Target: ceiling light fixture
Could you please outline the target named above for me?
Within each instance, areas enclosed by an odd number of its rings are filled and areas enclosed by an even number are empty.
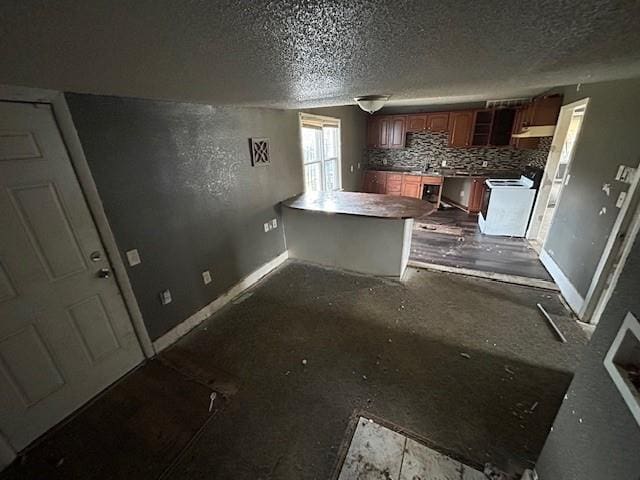
[[[369,95],[356,97],[354,99],[360,107],[363,110],[371,114],[380,109],[385,105],[388,100],[390,96],[388,95]]]

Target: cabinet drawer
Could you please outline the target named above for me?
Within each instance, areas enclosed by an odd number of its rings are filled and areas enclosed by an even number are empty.
[[[437,176],[423,176],[422,179],[422,183],[426,185],[441,185],[443,182],[443,177]]]
[[[387,182],[401,182],[403,177],[403,175],[401,174],[393,174],[389,173],[391,174],[387,174]]]

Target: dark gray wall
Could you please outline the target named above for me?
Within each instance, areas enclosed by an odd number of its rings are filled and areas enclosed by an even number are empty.
[[[546,441],[536,467],[541,480],[638,480],[640,476],[640,429],[604,367],[603,360],[627,312],[631,311],[638,319],[640,314],[640,236],[634,245],[612,297],[598,325],[581,363],[568,390],[566,399],[562,405],[554,422],[553,429]]]
[[[342,186],[345,191],[357,191],[361,189],[362,183],[362,176],[365,165],[366,135],[367,121],[368,114],[356,106],[343,106],[339,107],[331,107],[311,109],[305,109],[303,112],[337,118],[341,118],[341,143],[342,165]],[[351,172],[351,166],[353,166],[353,172]]]
[[[245,276],[284,251],[285,247],[281,221],[276,230],[264,233],[263,223],[277,216],[277,202],[303,191],[298,120],[296,111],[227,108],[123,98],[68,94],[67,99],[81,142],[121,253],[136,247],[140,253],[142,264],[128,268],[133,288],[152,340],[157,338],[213,300]],[[268,167],[251,167],[248,141],[249,137],[270,137],[271,163]],[[165,307],[160,304],[159,292],[169,288],[174,301]],[[214,281],[205,287],[200,273],[209,268]]]
[[[640,159],[640,124],[638,117],[640,110],[640,79],[622,81],[584,84],[578,92],[575,86],[567,87],[563,91],[564,105],[589,96],[590,100],[570,170],[571,178],[569,183],[563,190],[546,244],[546,250],[582,296],[586,295],[613,225],[619,212],[615,205],[619,193],[630,186],[614,180],[619,164],[637,166]],[[610,185],[609,197],[602,189],[605,183]],[[604,206],[607,214],[598,214]]]

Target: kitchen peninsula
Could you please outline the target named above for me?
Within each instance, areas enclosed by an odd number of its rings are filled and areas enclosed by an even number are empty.
[[[423,217],[434,211],[434,205],[415,198],[351,192],[308,192],[283,202],[283,216],[287,247],[290,257],[357,272],[399,278],[405,271],[409,257],[414,218]]]

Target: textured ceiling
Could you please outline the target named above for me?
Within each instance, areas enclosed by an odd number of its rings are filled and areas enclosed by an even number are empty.
[[[67,1],[3,0],[0,6],[0,83],[82,92],[191,101],[218,104],[240,104],[283,107],[321,106],[351,103],[355,95],[390,93],[395,104],[440,103],[520,96],[558,85],[614,79],[640,75],[640,1],[544,0],[477,1],[327,0],[286,1],[90,0]]]

